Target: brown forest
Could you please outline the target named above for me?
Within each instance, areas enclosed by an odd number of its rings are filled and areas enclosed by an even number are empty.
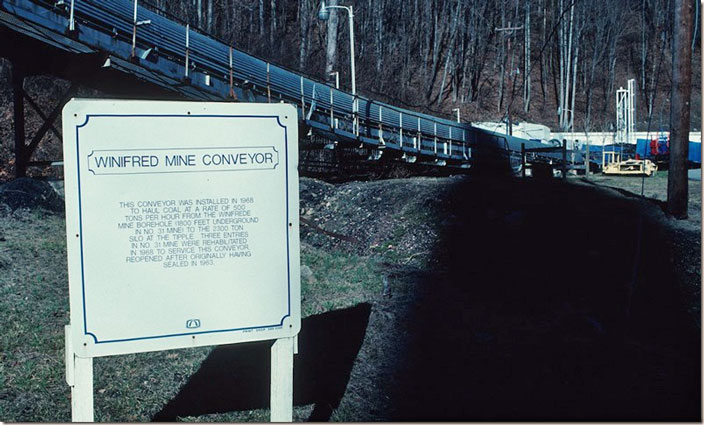
[[[352,5],[354,12],[357,88],[361,94],[417,110],[449,116],[453,108],[461,108],[463,119],[472,121],[505,120],[509,111],[512,120],[540,122],[556,130],[595,131],[607,131],[613,128],[615,93],[630,78],[636,79],[638,130],[667,128],[669,124],[669,97],[671,85],[673,16],[673,0],[395,0],[338,0],[340,5]],[[321,0],[150,0],[152,5],[250,53],[321,79],[330,78],[329,71],[340,71],[341,86],[349,89],[349,50],[348,15],[344,10],[334,11],[327,22],[317,19]],[[695,29],[691,47],[694,52],[692,105],[699,104],[701,96],[700,78],[699,1],[691,0],[695,5]],[[692,130],[699,130],[701,121],[700,110],[692,108]],[[576,112],[558,115],[557,110]]]
[[[636,80],[637,94],[636,105],[637,131],[670,129],[670,94],[672,82],[673,0],[328,0],[327,4],[352,5],[354,14],[357,90],[361,95],[419,111],[454,119],[453,109],[460,108],[463,121],[497,121],[507,119],[543,123],[555,131],[573,129],[577,132],[613,130],[615,119],[615,92],[631,78]],[[140,4],[154,8],[252,54],[321,80],[331,79],[330,71],[339,71],[341,88],[350,90],[348,14],[337,8],[326,22],[319,19],[320,0],[139,0]],[[9,83],[9,62],[0,59],[0,181],[10,177],[14,162],[12,152],[12,96]],[[695,7],[694,32],[690,45],[693,52],[691,130],[701,129],[701,38],[699,1],[691,0]],[[25,88],[44,108],[52,107],[61,97],[69,82],[39,76],[26,79]],[[33,159],[54,160],[61,157],[60,141],[49,133]],[[42,122],[31,108],[27,111],[27,133],[35,133]],[[82,89],[79,95],[100,96]]]

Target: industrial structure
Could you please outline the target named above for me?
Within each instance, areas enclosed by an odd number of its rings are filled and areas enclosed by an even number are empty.
[[[338,89],[323,82],[258,58],[150,8],[144,7],[135,0],[0,0],[0,55],[13,63],[13,88],[15,107],[15,140],[16,174],[21,177],[32,162],[31,157],[44,134],[49,131],[59,134],[53,123],[65,102],[75,94],[71,89],[50,114],[41,114],[46,122],[28,144],[24,139],[24,99],[37,106],[21,87],[26,75],[49,74],[100,90],[111,96],[163,99],[188,99],[209,101],[258,102],[286,102],[297,106],[302,135],[318,136],[329,141],[328,146],[347,146],[366,150],[369,161],[384,157],[407,162],[465,169],[472,168],[518,173],[526,162],[535,167],[553,168],[564,165],[565,147],[548,147],[541,143],[475,127],[469,124],[407,110]]]

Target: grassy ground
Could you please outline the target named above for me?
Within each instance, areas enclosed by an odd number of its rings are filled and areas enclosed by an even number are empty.
[[[546,400],[560,398],[554,418],[577,400],[591,400],[588,388],[604,392],[594,405],[582,406],[586,418],[619,418],[598,415],[609,402],[608,389],[614,387],[641,399],[622,401],[622,410],[644,405],[622,418],[669,418],[656,408],[692,395],[680,366],[691,369],[689,347],[673,350],[647,338],[652,324],[627,332],[626,349],[609,341],[620,322],[604,307],[587,302],[612,297],[580,287],[546,295],[525,292],[527,287],[546,285],[553,276],[535,277],[534,263],[514,254],[528,253],[540,261],[547,253],[536,248],[535,234],[541,234],[538,246],[557,248],[562,232],[538,232],[565,224],[552,222],[551,210],[565,206],[580,219],[599,220],[608,230],[623,222],[630,232],[638,202],[623,196],[623,190],[639,193],[641,180],[593,177],[590,183],[569,179],[579,190],[551,183],[544,187],[526,182],[475,184],[460,178],[423,178],[335,185],[302,178],[301,215],[312,224],[302,226],[302,308],[304,321],[296,359],[294,420],[370,421],[396,419],[491,419],[509,405],[509,418],[547,418],[531,412],[553,409]],[[70,421],[70,391],[64,380],[64,325],[69,323],[64,217],[36,210],[20,210],[0,216],[0,306],[6,327],[0,336],[0,421]],[[268,420],[268,344],[258,343],[230,347],[187,349],[95,359],[95,420],[107,422],[165,420],[233,422]],[[655,226],[646,249],[673,253],[674,279],[692,290],[686,294],[691,312],[699,312],[701,214],[683,223],[665,217],[649,204],[643,206],[647,222]],[[583,231],[590,239],[590,249],[582,253],[578,244],[554,251],[559,258],[594,261],[608,251],[632,253],[632,243],[595,236],[598,226]],[[636,317],[669,314],[648,291],[662,290],[638,286],[633,307]],[[664,173],[644,182],[656,199],[666,184]],[[701,209],[700,182],[691,183],[693,209]],[[608,197],[592,187],[594,182],[607,187]],[[631,277],[630,263],[618,273]],[[668,324],[658,323],[658,332],[668,332]],[[496,243],[498,237],[511,242],[507,247]],[[641,267],[659,271],[646,261]],[[556,280],[557,289],[570,280]],[[643,391],[625,389],[637,384]],[[653,416],[637,416],[653,409]],[[469,386],[455,385],[466,378]],[[571,279],[586,280],[578,274]]]
[[[63,326],[68,323],[68,301],[64,221],[62,217],[43,213],[38,211],[23,211],[11,219],[4,217],[0,222],[0,298],[2,302],[4,328],[0,336],[2,349],[0,367],[0,416],[5,420],[23,420],[53,421],[70,419],[70,403],[64,379],[63,358]]]
[[[64,376],[64,327],[69,321],[69,313],[65,239],[65,223],[63,217],[38,210],[18,210],[13,215],[0,218],[0,301],[5,327],[0,338],[0,420],[65,422],[70,421],[70,391]],[[100,358],[94,360],[95,379],[94,383],[96,420],[105,422],[148,421],[170,400],[198,369],[213,348],[200,348]],[[304,317],[350,307],[379,298],[382,292],[379,261],[344,252],[332,251],[327,252],[304,243],[302,247],[302,262],[311,272],[302,282],[302,309]],[[178,418],[187,421],[268,421],[268,409],[261,409]],[[305,405],[295,408],[295,419],[303,420],[309,417],[313,406]],[[352,420],[341,413],[336,413],[336,418]]]
[[[657,171],[653,176],[644,178],[638,177],[611,176],[597,175],[590,176],[589,180],[602,186],[625,190],[634,194],[638,195],[642,194],[647,198],[663,202],[667,202],[667,193],[668,171]],[[692,223],[701,227],[702,196],[701,185],[701,180],[689,180],[689,204],[688,213],[689,217],[686,222],[680,224]]]

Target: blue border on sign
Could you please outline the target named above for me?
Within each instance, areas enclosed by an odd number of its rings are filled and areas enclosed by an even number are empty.
[[[84,122],[76,127],[76,155],[78,190],[79,233],[81,266],[81,280],[84,334],[91,336],[96,344],[136,341],[184,336],[243,331],[278,327],[282,327],[285,319],[291,316],[291,284],[289,226],[289,175],[288,152],[288,135],[287,126],[283,125],[277,115],[240,115],[178,114],[87,114]],[[285,224],[287,259],[287,288],[288,292],[287,303],[287,312],[277,324],[195,332],[191,332],[109,340],[100,341],[96,335],[88,331],[86,307],[84,258],[83,245],[81,182],[81,176],[79,134],[79,129],[86,126],[92,117],[116,117],[138,118],[149,117],[172,118],[254,118],[275,119],[278,125],[284,129],[286,207],[286,220]]]

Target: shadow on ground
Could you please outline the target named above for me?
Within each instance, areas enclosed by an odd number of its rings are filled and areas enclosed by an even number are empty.
[[[316,404],[309,420],[314,421],[327,421],[332,412],[339,404],[344,394],[353,364],[365,335],[371,309],[370,304],[360,304],[354,307],[313,316],[303,319],[298,341],[299,352],[294,359],[294,405]],[[154,421],[174,421],[179,417],[257,409],[269,407],[270,375],[270,341],[224,346],[214,349],[178,394],[153,417]]]
[[[595,188],[565,184],[557,180],[460,180],[446,209],[447,224],[435,256],[442,261],[441,272],[422,284],[409,318],[411,335],[408,356],[400,361],[388,420],[440,421],[445,420],[563,420],[699,421],[701,402],[700,333],[683,308],[664,236],[638,211],[639,200],[608,196]]]

